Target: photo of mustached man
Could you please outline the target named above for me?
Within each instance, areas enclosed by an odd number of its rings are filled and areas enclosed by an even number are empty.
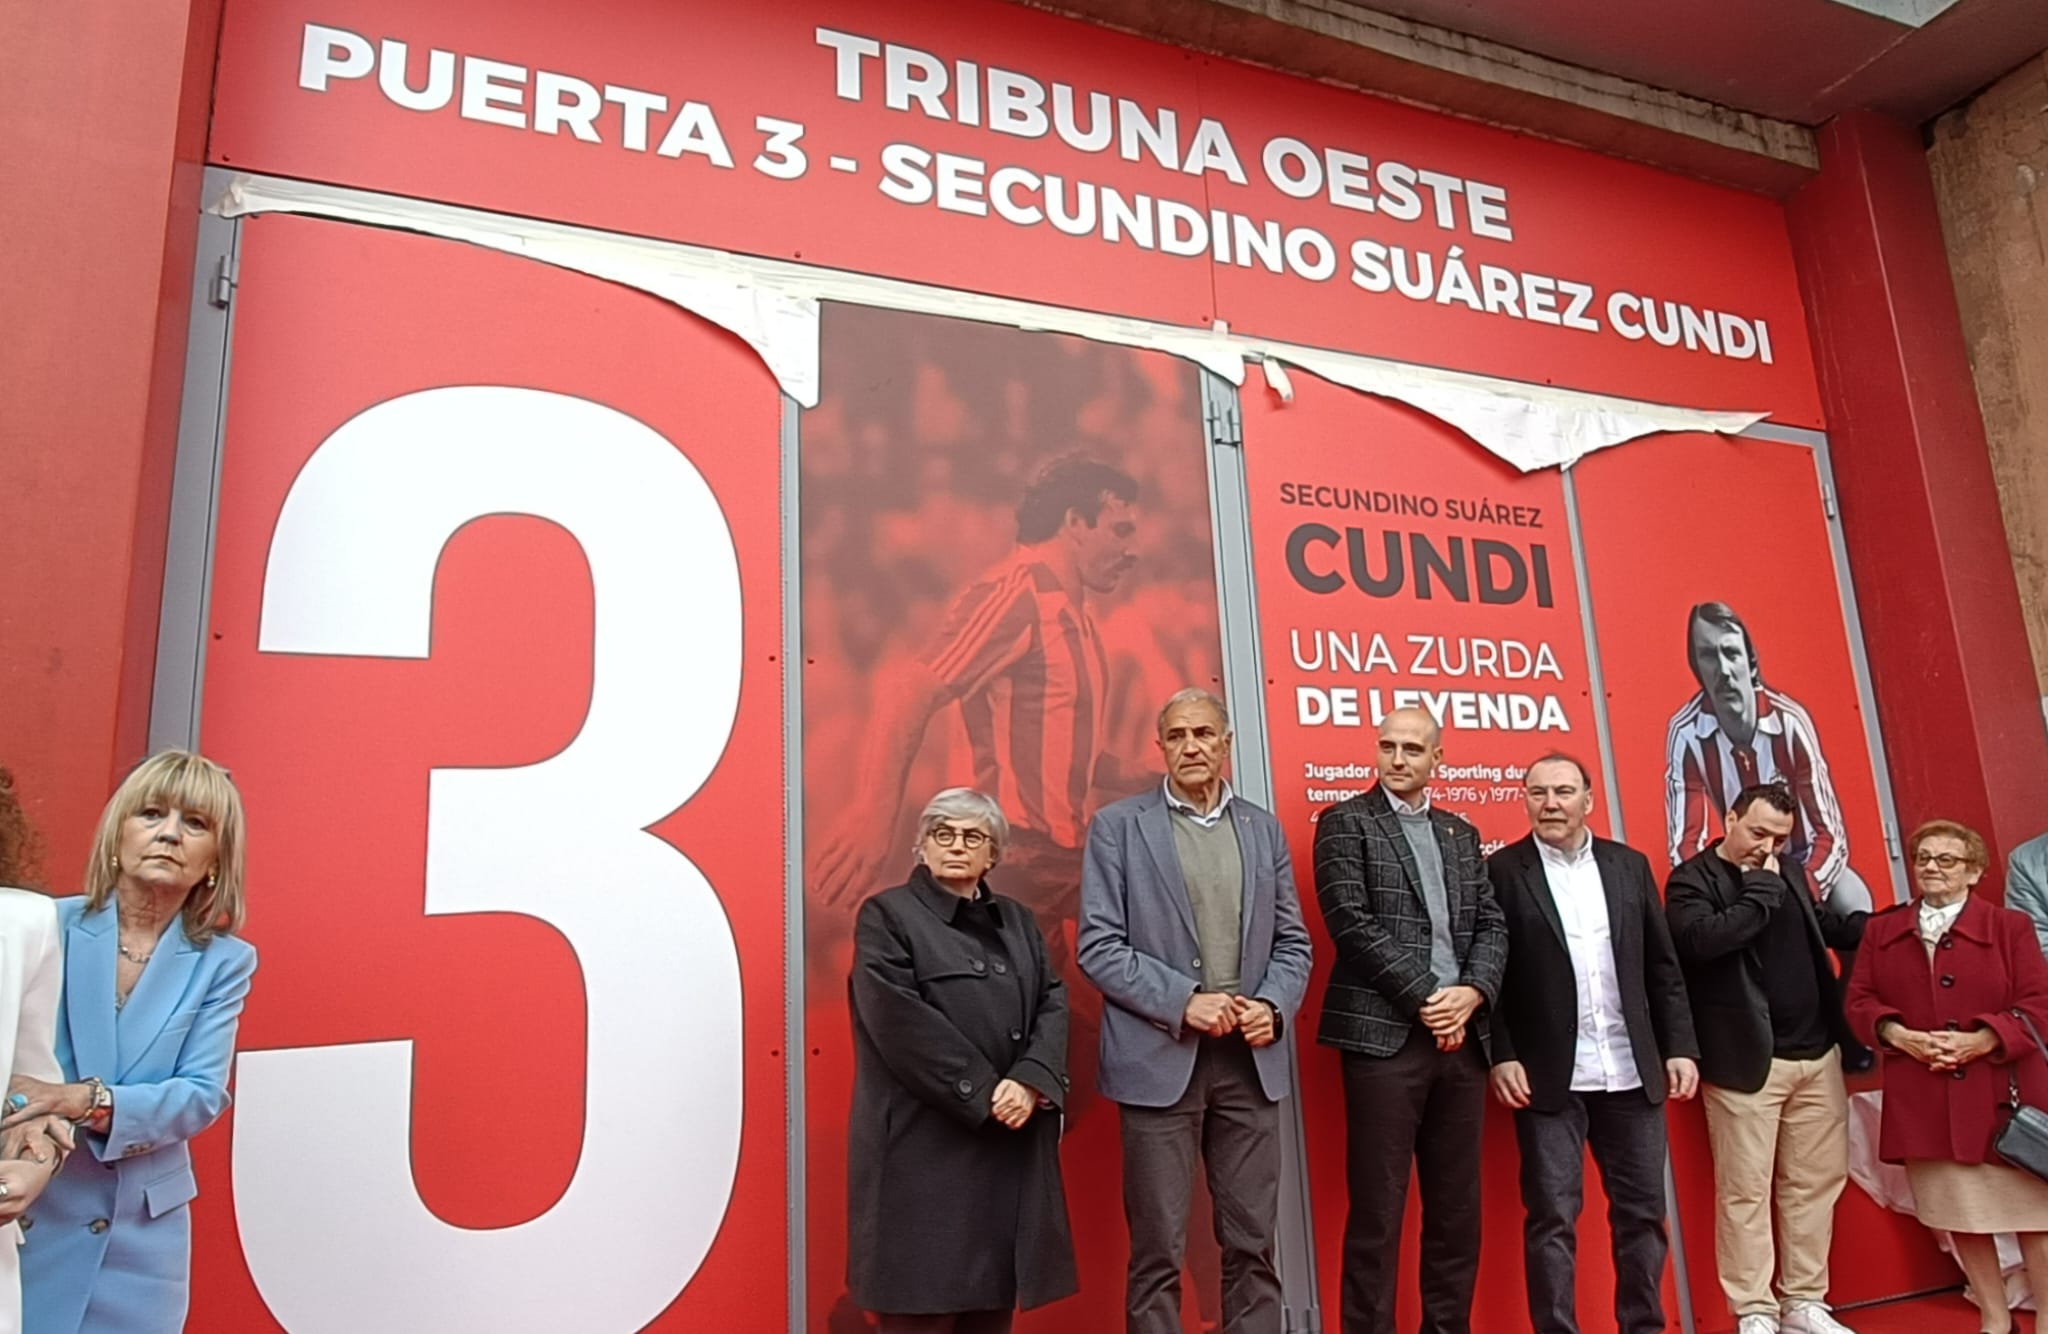
[[[1095,1088],[1102,1000],[1073,959],[1086,826],[1100,807],[1163,782],[1155,731],[1159,701],[1190,682],[1221,688],[1222,652],[1200,371],[1181,359],[1064,336],[915,314],[828,304],[822,318],[820,403],[798,418],[797,498],[801,619],[802,856],[809,1326],[849,1334],[870,1327],[844,1293],[848,1173],[846,1123],[855,1074],[846,996],[858,904],[907,877],[921,839],[917,814],[932,791],[967,785],[995,798],[1010,827],[985,878],[992,892],[1030,907],[1067,994],[1069,1030],[1061,1147],[1083,1290],[1057,1306],[1019,1318],[1019,1328],[1120,1325],[1123,1259],[1106,1248],[1123,1234],[1117,1117]],[[1203,1232],[1188,1247],[1198,1295],[1217,1290],[1218,1250]]]
[[[1730,801],[1747,786],[1782,782],[1798,805],[1787,853],[1802,864],[1817,897],[1838,912],[1868,912],[1873,907],[1870,888],[1850,865],[1845,823],[1811,716],[1795,699],[1764,683],[1757,646],[1741,617],[1726,602],[1712,601],[1692,606],[1685,621],[1688,665],[1701,690],[1674,714],[1668,728],[1666,773],[1668,853],[1674,867],[1707,848],[1720,833]]]
[[[1076,917],[1085,832],[1101,791],[1120,793],[1143,776],[1127,775],[1105,750],[1110,690],[1109,661],[1088,599],[1114,592],[1136,561],[1138,482],[1126,472],[1081,453],[1049,460],[1038,472],[1016,507],[1017,541],[1015,552],[957,596],[932,644],[878,691],[855,792],[814,865],[812,893],[831,904],[872,891],[875,833],[894,829],[907,779],[929,723],[942,709],[958,706],[972,751],[975,786],[995,797],[1010,821],[1010,838],[1000,852],[1002,889],[1028,904],[1048,931],[1050,956],[1078,1009],[1084,994],[1063,924]],[[1092,1067],[1096,1026],[1075,1022],[1070,1047],[1073,1061]],[[1077,1095],[1092,1091],[1092,1081],[1074,1080]]]

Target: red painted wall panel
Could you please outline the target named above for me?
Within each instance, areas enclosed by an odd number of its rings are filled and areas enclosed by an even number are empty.
[[[769,1329],[783,1322],[785,1236],[779,394],[739,342],[650,297],[456,244],[331,223],[272,217],[245,229],[202,744],[235,772],[250,808],[251,938],[264,960],[241,1030],[235,1113],[199,1140],[193,1329],[316,1331],[547,1321],[554,1328]],[[413,430],[379,423],[452,393],[475,403]],[[417,596],[419,643],[409,649],[373,632]],[[328,1169],[348,1183],[349,1211],[304,1214]],[[382,1051],[395,1067],[346,1075]],[[532,439],[524,420],[560,423]],[[440,546],[432,518],[458,528]]]
[[[170,465],[174,444],[198,200],[198,174],[210,103],[219,0],[123,0],[110,6],[57,8],[10,27],[0,69],[9,94],[0,117],[0,142],[7,144],[8,188],[0,193],[0,298],[15,334],[0,344],[0,672],[0,763],[15,770],[31,816],[47,840],[46,883],[76,885],[92,826],[118,772],[141,756],[155,643]]]
[[[1666,806],[1672,716],[1701,693],[1686,657],[1689,611],[1695,604],[1725,602],[1745,621],[1765,686],[1784,695],[1825,763],[1825,798],[1813,786],[1794,783],[1803,800],[1835,812],[1823,837],[1843,852],[1840,883],[1844,907],[1867,899],[1882,908],[1896,897],[1866,733],[1812,451],[1803,445],[1701,436],[1673,436],[1591,456],[1574,469],[1590,592],[1600,636],[1622,809],[1629,838],[1664,871],[1674,836]],[[1952,1283],[1954,1266],[1912,1220],[1885,1211],[1852,1182],[1838,1207],[1833,1252],[1833,1301],[1857,1303]],[[1701,1107],[1678,1108],[1672,1116],[1672,1154],[1700,1329],[1718,1331],[1734,1324],[1715,1277],[1713,1170]],[[1682,496],[1702,484],[1742,497],[1742,536],[1724,546],[1701,541],[1717,524],[1673,521],[1670,509],[1643,498]],[[1848,1078],[1851,1095],[1876,1090],[1875,1072]],[[1704,832],[1718,837],[1722,821],[1711,813]]]
[[[1989,839],[2001,881],[2004,852],[2048,826],[2048,740],[1924,153],[1917,131],[1872,113],[1851,113],[1822,131],[1823,173],[1790,202],[1789,214],[1831,427],[1843,518],[1900,817],[1907,826],[1935,817],[1960,818]]]
[[[1437,420],[1303,375],[1288,405],[1266,392],[1247,393],[1245,443],[1276,811],[1286,828],[1318,958],[1308,997],[1295,1026],[1324,1328],[1336,1328],[1344,1224],[1346,1116],[1339,1056],[1314,1038],[1335,955],[1315,901],[1313,822],[1333,802],[1372,785],[1376,721],[1409,691],[1473,697],[1436,705],[1448,717],[1487,714],[1488,725],[1449,726],[1433,798],[1475,823],[1488,850],[1528,831],[1519,768],[1549,750],[1582,754],[1597,770],[1598,745],[1579,601],[1558,473],[1518,474]],[[1526,1326],[1517,1148],[1511,1114],[1489,1096],[1483,1151],[1484,1243],[1473,1316],[1475,1330]],[[1589,1329],[1612,1317],[1613,1281],[1603,1195],[1589,1163],[1586,1211],[1579,1234],[1581,1317]],[[1421,1199],[1411,1187],[1400,1277],[1400,1325],[1420,1319],[1416,1279]],[[1371,595],[1358,585],[1349,542],[1354,529],[1376,580],[1400,569],[1401,585]],[[1418,573],[1417,542],[1469,572],[1465,585]],[[1290,569],[1289,549],[1313,528],[1300,563],[1314,587]],[[1593,824],[1605,831],[1604,802]]]

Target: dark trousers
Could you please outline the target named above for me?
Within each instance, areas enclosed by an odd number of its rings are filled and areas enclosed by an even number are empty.
[[[1386,1058],[1345,1052],[1342,1063],[1346,1105],[1349,1208],[1345,1227],[1341,1292],[1342,1334],[1394,1334],[1399,1251],[1412,1160],[1420,1188],[1422,1211],[1420,1274],[1423,1334],[1468,1334],[1481,1234],[1480,1159],[1487,1076],[1477,1039],[1470,1035],[1458,1052],[1441,1052],[1427,1029],[1417,1023],[1401,1050]]]
[[[1182,1266],[1197,1152],[1202,1159],[1213,1204],[1213,1230],[1222,1254],[1222,1334],[1282,1334],[1281,1290],[1274,1262],[1281,1152],[1278,1109],[1261,1088],[1250,1048],[1235,1034],[1201,1040],[1188,1089],[1168,1108],[1121,1107],[1124,1201],[1131,1242],[1126,1305],[1127,1334],[1180,1334]]]
[[[878,1314],[877,1334],[1010,1334],[1013,1312],[1004,1310],[922,1315]]]
[[[1666,1150],[1665,1110],[1638,1091],[1570,1093],[1562,1107],[1549,1111],[1526,1109],[1514,1113],[1521,1163],[1521,1190],[1526,1212],[1524,1232],[1525,1270],[1529,1309],[1535,1334],[1578,1334],[1575,1304],[1576,1225],[1582,1209],[1585,1148],[1589,1144],[1607,1196],[1616,1284],[1615,1312],[1618,1334],[1660,1334],[1666,1327],[1660,1284],[1668,1249],[1663,1172]]]

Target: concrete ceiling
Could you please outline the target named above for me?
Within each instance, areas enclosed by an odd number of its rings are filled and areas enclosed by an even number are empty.
[[[1915,123],[1934,117],[2048,47],[2048,0],[1960,0],[1943,8],[1937,0],[1515,0],[1369,0],[1372,9],[1757,115],[1815,127],[1842,111],[1866,106]],[[1324,0],[1323,8],[1342,13],[1343,0]]]

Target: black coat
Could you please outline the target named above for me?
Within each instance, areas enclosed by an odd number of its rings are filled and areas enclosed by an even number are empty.
[[[858,912],[850,993],[855,1051],[855,1084],[849,1123],[848,1282],[851,1295],[865,1309],[899,1315],[1036,1307],[1072,1293],[1078,1286],[1059,1161],[1060,1107],[1066,1095],[1067,999],[1030,910],[1014,900],[986,894],[972,902],[947,891],[919,867],[909,883],[871,896]],[[1015,1131],[990,1115],[994,1087],[1008,1077],[1051,1101]]]
[[[1375,1056],[1389,1056],[1400,1050],[1414,1027],[1423,1001],[1439,987],[1430,969],[1431,925],[1414,853],[1382,788],[1376,784],[1365,793],[1321,811],[1313,842],[1316,897],[1338,957],[1325,994],[1317,1037],[1322,1044]],[[1508,944],[1474,826],[1432,804],[1429,814],[1444,870],[1454,949],[1462,975],[1443,984],[1473,985],[1490,1005],[1497,999]],[[1484,1045],[1488,1040],[1484,1011],[1474,1016],[1470,1032]]]
[[[1858,945],[1868,913],[1841,914],[1816,903],[1803,867],[1796,859],[1780,855],[1780,873],[1739,868],[1718,856],[1719,840],[1674,869],[1667,884],[1666,910],[1672,938],[1683,968],[1701,1051],[1699,1062],[1702,1080],[1738,1092],[1756,1092],[1768,1078],[1775,1045],[1757,942],[1782,896],[1790,895],[1799,906],[1820,991],[1824,1020],[1835,1043],[1854,1042],[1843,1016],[1842,987],[1827,951],[1853,951]]]
[[[1537,841],[1531,836],[1497,850],[1488,860],[1488,872],[1508,927],[1509,953],[1500,1000],[1491,1013],[1491,1062],[1520,1061],[1526,1069],[1535,1110],[1554,1111],[1565,1105],[1570,1089],[1578,1041],[1576,977]],[[1648,860],[1626,845],[1595,837],[1592,850],[1606,899],[1610,941],[1623,1018],[1644,1093],[1652,1104],[1663,1102],[1666,1090],[1665,1060],[1699,1055],[1682,974]]]

